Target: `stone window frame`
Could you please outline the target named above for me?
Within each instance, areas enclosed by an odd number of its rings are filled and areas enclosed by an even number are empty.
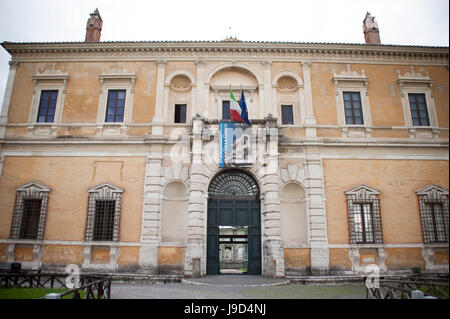
[[[420,189],[416,191],[418,197],[420,213],[422,233],[424,244],[448,244],[449,240],[449,192],[445,189],[434,184],[431,184]],[[434,203],[442,204],[443,211],[444,225],[444,233],[446,237],[446,242],[431,241],[430,237],[426,228],[425,225],[427,221],[427,217],[425,205],[430,203],[436,204]]]
[[[114,200],[115,202],[114,220],[112,242],[118,242],[120,234],[120,222],[122,203],[122,195],[124,191],[121,189],[108,183],[104,183],[96,186],[88,190],[89,195],[87,217],[85,235],[85,241],[96,243],[106,242],[104,241],[94,241],[94,228],[96,208],[96,200]]]
[[[97,135],[121,135],[125,133],[128,127],[128,124],[131,123],[136,75],[133,73],[114,73],[112,74],[100,74],[99,79],[101,83],[99,101],[96,120],[97,130]],[[108,99],[108,94],[109,90],[125,90],[125,102],[123,120],[122,122],[106,122],[106,115]]]
[[[218,119],[220,122],[223,118],[222,107],[224,101],[230,101],[230,107],[231,105],[230,90],[230,86],[211,86],[211,88],[214,93],[214,104],[212,104],[213,109],[210,110],[210,114],[211,118]],[[241,89],[243,90],[245,95],[249,118],[250,121],[256,116],[252,115],[257,110],[254,110],[255,106],[254,102],[254,96],[258,86],[247,85],[242,87],[240,86],[231,85],[231,90],[239,104],[241,93]]]
[[[398,77],[397,81],[400,89],[402,106],[405,123],[411,137],[429,138],[436,137],[439,133],[437,117],[432,89],[434,82],[429,76],[428,72],[425,71],[425,75],[414,70],[414,67],[410,66],[410,71],[402,75],[399,69],[397,72]],[[409,94],[424,94],[427,107],[430,126],[414,126],[413,124],[409,99]]]
[[[164,107],[163,116],[164,122],[172,125],[181,126],[186,126],[190,125],[191,121],[191,117],[194,115],[192,111],[192,106],[195,105],[195,93],[196,81],[194,76],[190,72],[182,70],[176,70],[169,74],[166,78],[164,82]],[[175,122],[175,104],[186,104],[186,122],[179,123]],[[190,83],[187,87],[177,87],[172,84],[172,80],[178,76],[183,76],[189,79]]]
[[[59,124],[61,123],[65,100],[67,83],[69,79],[68,74],[59,73],[51,74],[39,74],[32,76],[34,84],[27,129],[30,134],[39,135],[55,135]],[[57,104],[56,102],[54,121],[52,122],[37,122],[38,114],[42,91],[46,91],[49,90],[54,90],[58,91]]]
[[[347,199],[348,227],[349,236],[349,240],[350,244],[361,245],[374,245],[383,244],[383,238],[381,217],[380,202],[379,196],[381,192],[366,185],[362,184],[352,188],[345,192]],[[356,234],[353,232],[354,226],[353,212],[352,208],[356,204],[371,204],[372,222],[374,241],[369,243],[364,243],[358,242],[356,238]]]
[[[44,236],[45,227],[48,208],[49,193],[51,189],[39,183],[33,181],[22,185],[16,188],[16,192],[14,206],[13,216],[11,224],[10,235],[10,239],[21,239],[20,237],[22,224],[23,212],[23,207],[24,199],[41,199],[41,204],[39,222],[37,231],[37,235],[35,239],[25,239],[27,240],[38,241],[42,241]]]
[[[272,81],[273,94],[276,101],[275,103],[277,106],[276,114],[281,114],[278,117],[278,125],[281,127],[301,127],[305,125],[305,99],[304,84],[302,78],[297,74],[293,72],[289,71],[282,71],[275,76]],[[293,117],[293,124],[282,124],[282,105],[292,105]],[[295,87],[285,88],[280,88],[278,85],[278,81],[284,77],[289,77],[296,81],[297,85]]]
[[[346,70],[340,73],[333,72],[333,79],[335,89],[338,123],[341,129],[342,135],[344,137],[370,137],[372,126],[371,110],[370,105],[368,90],[369,79],[366,75],[364,69],[361,70],[361,74],[351,70],[350,64],[347,64]],[[344,99],[343,92],[358,92],[360,95],[363,120],[363,124],[346,124]]]

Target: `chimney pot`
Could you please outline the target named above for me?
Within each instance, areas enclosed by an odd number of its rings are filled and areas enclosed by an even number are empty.
[[[375,22],[375,17],[373,16],[368,12],[367,12],[364,20],[363,21],[363,27],[365,42],[367,44],[381,44],[378,25],[376,21]]]
[[[87,22],[86,31],[85,42],[98,42],[100,41],[102,26],[103,21],[99,13],[98,8],[96,8],[94,12],[90,14],[90,17]]]

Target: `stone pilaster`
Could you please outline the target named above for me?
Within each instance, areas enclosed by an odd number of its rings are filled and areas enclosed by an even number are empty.
[[[8,121],[8,114],[10,106],[13,88],[15,77],[16,72],[19,62],[12,60],[9,62],[10,68],[6,86],[5,93],[2,106],[0,117],[0,140],[4,138],[6,129],[6,125]]]
[[[165,73],[166,61],[157,61],[157,77],[156,92],[156,96],[155,113],[152,122],[153,122],[152,131],[152,135],[163,135],[164,115],[164,87]]]
[[[161,145],[154,145],[152,152],[152,155],[148,156],[146,161],[145,182],[143,200],[143,211],[142,222],[141,241],[142,245],[140,251],[140,258],[139,263],[142,268],[151,271],[155,271],[157,267],[158,251],[158,247],[160,239],[160,212],[162,188],[161,163],[162,162]]]
[[[265,161],[266,165],[263,170],[263,175],[261,179],[261,191],[264,196],[262,204],[264,205],[263,212],[263,216],[262,220],[264,224],[263,231],[263,275],[270,276],[285,277],[284,252],[283,243],[281,237],[281,206],[279,198],[280,182],[278,174],[278,132],[275,121],[268,120],[266,128],[269,134],[266,145],[267,149]]]
[[[195,94],[195,100],[196,104],[192,103],[192,116],[195,116],[197,112],[198,113],[202,114],[203,110],[205,110],[207,95],[205,88],[204,80],[205,66],[205,62],[202,60],[198,60],[196,61],[197,69],[197,74]],[[210,117],[212,115],[210,114],[205,114],[205,115]]]
[[[309,199],[309,209],[308,213],[309,219],[309,241],[311,249],[311,271],[314,273],[327,273],[329,269],[329,256],[327,232],[326,213],[324,187],[322,161],[320,157],[320,151],[315,147],[309,147],[307,151],[307,156],[305,165],[306,171],[306,192]]]
[[[203,150],[202,139],[203,123],[201,119],[197,118],[193,120],[193,129],[192,162],[190,172],[190,186],[188,210],[187,235],[187,244],[185,252],[185,264],[184,268],[186,276],[192,276],[194,260],[199,259],[202,266],[201,273],[206,274],[205,246],[205,242],[207,210],[206,195],[209,180],[203,166],[202,155],[202,148]]]
[[[303,74],[304,88],[305,112],[305,118],[304,123],[306,130],[306,137],[317,137],[316,126],[315,128],[316,122],[313,110],[312,88],[311,81],[311,75],[310,70],[311,66],[311,62],[307,61],[302,63]]]
[[[262,64],[264,68],[264,78],[263,99],[260,99],[260,103],[259,110],[260,108],[259,114],[259,118],[262,118],[273,112],[275,117],[277,116],[277,108],[274,109],[276,110],[272,110],[272,96],[271,73],[271,68],[272,62],[270,61],[263,61]],[[263,114],[260,113],[263,112]]]

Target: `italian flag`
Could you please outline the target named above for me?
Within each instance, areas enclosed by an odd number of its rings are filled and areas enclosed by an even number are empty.
[[[231,98],[230,105],[230,111],[231,119],[234,121],[244,122],[242,118],[241,117],[241,109],[231,89],[230,90],[230,100]]]

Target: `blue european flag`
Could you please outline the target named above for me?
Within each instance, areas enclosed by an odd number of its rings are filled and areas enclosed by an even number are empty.
[[[251,126],[251,124],[248,118],[248,114],[247,107],[245,100],[244,92],[242,88],[241,91],[241,95],[239,104],[241,109],[241,117],[244,122],[248,125]]]

